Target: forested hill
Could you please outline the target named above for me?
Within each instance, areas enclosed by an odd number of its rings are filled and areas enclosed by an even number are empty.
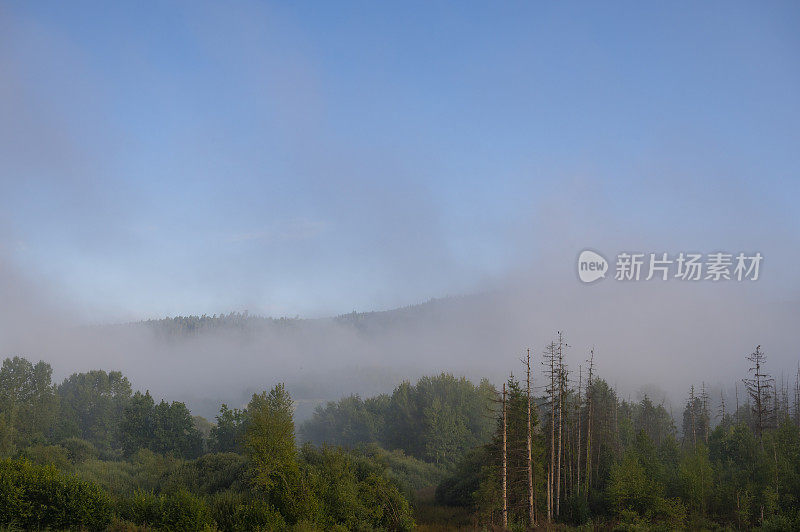
[[[464,338],[459,332],[466,320],[464,314],[482,306],[477,295],[444,298],[386,311],[356,312],[322,318],[266,317],[244,311],[209,315],[186,315],[96,327],[103,355],[93,366],[123,371],[137,385],[150,390],[158,397],[175,397],[187,403],[195,414],[213,416],[221,402],[242,406],[256,390],[284,381],[295,399],[297,420],[309,417],[316,406],[355,393],[368,396],[389,392],[399,381],[458,367],[459,373],[475,379],[500,377],[487,370],[482,349],[473,341]],[[157,374],[147,370],[143,359],[165,369]],[[457,365],[446,359],[457,354],[462,358]]]
[[[145,327],[165,336],[178,336],[207,331],[247,331],[254,332],[270,328],[292,328],[296,329],[309,328],[323,324],[334,324],[351,326],[363,333],[384,331],[393,327],[435,322],[444,312],[452,311],[466,304],[477,303],[481,295],[470,295],[430,299],[425,302],[383,311],[354,312],[326,318],[276,317],[268,317],[250,313],[246,310],[226,313],[179,316],[151,319],[127,323],[117,326],[130,327]]]

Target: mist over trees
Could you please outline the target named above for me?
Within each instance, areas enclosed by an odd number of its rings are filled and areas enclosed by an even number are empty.
[[[527,394],[513,375],[505,384],[504,415],[496,413],[497,427],[490,442],[464,455],[436,489],[437,502],[469,509],[478,523],[527,525],[557,522],[574,525],[613,521],[621,529],[693,529],[726,526],[741,529],[791,530],[800,526],[800,427],[796,420],[796,396],[792,407],[787,386],[776,392],[759,346],[749,358],[758,360],[746,382],[755,395],[735,408],[725,410],[725,397],[721,398],[719,415],[712,414],[705,384],[701,383],[699,394],[691,387],[681,418],[681,431],[664,405],[656,404],[646,395],[637,403],[619,398],[603,378],[571,380],[562,362],[565,343],[561,335],[544,349],[545,396],[533,403],[536,407],[531,417],[533,450],[526,451]],[[523,474],[531,465],[533,483]]]
[[[319,406],[308,420],[295,426],[295,403],[283,383],[255,394],[241,409],[222,404],[212,421],[193,415],[183,402],[156,401],[148,391],[134,391],[128,379],[119,371],[90,370],[53,383],[51,366],[17,356],[5,359],[0,370],[0,518],[4,525],[102,530],[112,526],[140,526],[168,530],[249,530],[316,529],[403,530],[419,525],[521,528],[594,524],[633,530],[642,528],[691,529],[725,526],[737,529],[791,530],[800,527],[800,370],[792,383],[771,377],[769,359],[760,345],[746,357],[753,365],[729,398],[723,389],[715,402],[705,381],[688,387],[684,408],[675,413],[645,393],[637,400],[622,398],[596,370],[599,356],[591,349],[577,369],[565,363],[571,347],[562,333],[518,367],[499,388],[486,378],[477,383],[446,373],[400,382],[391,393],[364,398],[352,394]]]
[[[388,449],[401,449],[410,456],[436,464],[449,464],[466,451],[486,441],[491,433],[492,422],[488,415],[496,390],[485,378],[477,386],[463,377],[459,379],[444,373],[437,376],[420,378],[414,385],[407,381],[400,384],[391,395],[381,395],[363,400],[355,395],[318,407],[312,418],[301,426],[300,433],[303,438],[316,444],[327,443],[351,448],[362,443],[377,443]]]
[[[245,409],[231,411],[223,404],[216,423],[205,437],[199,428],[205,420],[194,418],[182,402],[155,402],[148,391],[132,393],[128,380],[118,372],[93,371],[73,374],[60,384],[51,383],[51,369],[45,362],[34,364],[19,356],[4,361],[0,374],[0,473],[0,524],[38,530],[42,528],[103,530],[113,526],[139,526],[160,530],[280,530],[290,527],[325,530],[410,529],[413,523],[406,485],[386,475],[391,463],[396,465],[398,478],[416,476],[398,465],[406,462],[431,477],[424,464],[415,465],[412,459],[374,449],[355,454],[331,447],[297,446],[291,397],[282,385],[254,395]]]

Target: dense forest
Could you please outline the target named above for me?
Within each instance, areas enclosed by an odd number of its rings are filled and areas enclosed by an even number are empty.
[[[594,352],[587,353],[587,363],[571,369],[564,363],[567,345],[560,333],[537,357],[529,351],[507,380],[499,385],[441,374],[399,384],[392,393],[362,399],[357,394],[318,407],[312,418],[295,428],[292,399],[283,384],[253,395],[247,405],[222,405],[213,422],[193,415],[183,402],[156,401],[148,391],[134,391],[124,374],[99,370],[74,374],[55,384],[49,364],[14,357],[3,360],[0,380],[0,525],[25,529],[156,530],[370,530],[575,527],[589,525],[621,530],[728,529],[800,530],[800,370],[791,384],[769,376],[767,357],[759,345],[748,357],[753,368],[736,387],[736,396],[712,398],[703,382],[686,390],[686,403],[676,419],[668,408],[645,394],[637,401],[624,399],[595,372]],[[164,330],[203,327],[203,319],[159,324]],[[234,326],[248,321],[246,315],[219,317]]]

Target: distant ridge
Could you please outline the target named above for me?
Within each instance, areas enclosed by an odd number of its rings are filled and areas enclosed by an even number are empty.
[[[116,326],[146,327],[167,336],[190,334],[206,331],[225,330],[257,331],[261,329],[273,327],[299,327],[325,323],[334,323],[353,326],[358,329],[365,330],[375,328],[381,329],[387,326],[430,319],[439,312],[474,301],[478,296],[474,295],[461,295],[432,298],[426,301],[392,309],[360,312],[355,311],[331,317],[314,318],[292,317],[268,317],[256,314],[250,314],[247,310],[209,315],[205,314],[168,317],[124,323]]]

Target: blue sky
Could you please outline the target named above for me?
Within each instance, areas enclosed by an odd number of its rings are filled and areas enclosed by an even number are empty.
[[[399,306],[439,296],[479,290],[516,274],[552,267],[571,271],[575,254],[584,247],[602,249],[763,251],[773,273],[764,286],[797,296],[794,274],[800,241],[800,132],[800,8],[797,3],[603,4],[372,2],[244,3],[5,2],[0,13],[0,258],[65,296],[90,317],[131,318],[247,309],[271,315],[316,315]]]

